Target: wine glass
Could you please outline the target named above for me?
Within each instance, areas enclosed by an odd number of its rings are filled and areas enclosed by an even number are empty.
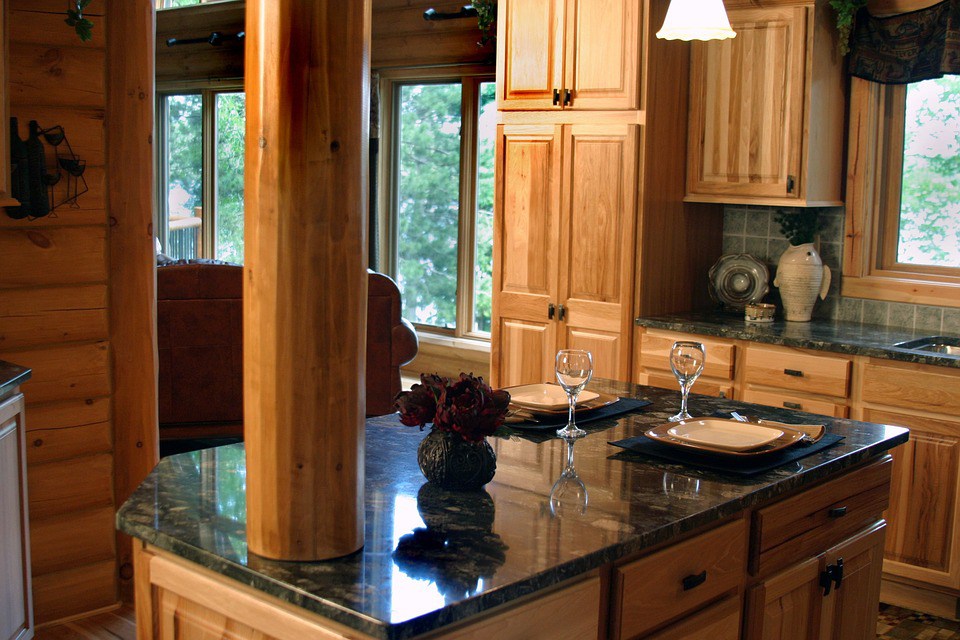
[[[566,464],[559,477],[554,484],[550,493],[550,510],[553,517],[560,517],[567,515],[584,515],[587,509],[588,501],[588,496],[585,484],[579,477],[574,466],[574,444],[577,437],[564,437],[563,439],[566,444],[567,458]]]
[[[673,344],[670,354],[670,362],[672,370],[680,385],[682,394],[681,407],[679,413],[669,418],[670,422],[678,422],[691,419],[693,416],[687,411],[687,401],[690,388],[703,371],[705,359],[705,349],[702,343],[691,341],[678,341]]]
[[[585,431],[577,427],[575,423],[575,407],[579,394],[590,380],[593,373],[593,362],[592,355],[589,351],[581,350],[559,350],[556,356],[556,376],[560,385],[567,393],[569,404],[568,421],[567,425],[557,431],[557,435],[564,438],[577,438],[587,435]]]

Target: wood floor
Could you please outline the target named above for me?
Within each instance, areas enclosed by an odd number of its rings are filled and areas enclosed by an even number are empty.
[[[960,640],[960,623],[881,604],[881,611],[878,617],[877,638],[883,640]],[[115,611],[68,623],[38,630],[34,640],[136,640],[134,610],[130,605]]]
[[[136,629],[134,609],[131,605],[125,605],[117,610],[62,624],[43,628],[36,630],[34,638],[40,640],[136,640]]]

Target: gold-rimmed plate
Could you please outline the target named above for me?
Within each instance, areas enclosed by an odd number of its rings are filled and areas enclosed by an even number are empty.
[[[525,404],[517,403],[511,400],[510,409],[522,414],[527,413],[534,416],[551,416],[564,415],[569,411],[567,405],[556,407],[541,407]],[[616,403],[619,399],[619,396],[598,392],[590,392],[594,397],[577,403],[575,410],[579,413],[587,412]],[[513,390],[531,385],[518,385],[513,387],[506,387],[503,389],[509,392],[513,398]],[[552,385],[559,389],[562,393],[562,388],[558,385]],[[544,383],[549,385],[552,383]]]
[[[650,429],[643,433],[650,439],[663,444],[686,449],[720,455],[737,457],[752,456],[776,452],[787,448],[801,441],[806,434],[800,430],[792,429],[785,425],[777,424],[777,430],[782,431],[782,435],[771,441],[751,449],[743,450],[733,450],[714,445],[707,442],[697,442],[692,440],[682,439],[671,435],[670,430],[676,428],[679,423],[666,423]],[[733,420],[727,420],[732,429],[736,424],[744,424]]]

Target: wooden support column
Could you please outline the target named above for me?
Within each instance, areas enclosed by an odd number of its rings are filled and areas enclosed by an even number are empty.
[[[106,20],[108,52],[106,130],[109,208],[110,336],[113,365],[114,484],[116,504],[122,504],[156,464],[158,459],[158,439],[156,303],[156,261],[153,222],[154,136],[154,10],[152,0],[125,0],[108,2],[109,15]],[[118,560],[122,596],[129,600],[132,590],[132,550],[130,537],[118,533]]]
[[[371,0],[247,0],[246,90],[247,108],[245,179],[244,378],[247,473],[247,532],[250,551],[269,558],[304,561],[327,559],[351,553],[363,546],[363,460],[365,388],[367,180]]]

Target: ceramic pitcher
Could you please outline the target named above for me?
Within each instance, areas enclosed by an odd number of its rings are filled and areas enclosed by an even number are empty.
[[[790,247],[782,255],[779,261],[774,285],[779,288],[785,312],[785,320],[804,322],[810,321],[816,298],[825,299],[831,283],[831,273],[828,267],[824,265],[812,242]]]

